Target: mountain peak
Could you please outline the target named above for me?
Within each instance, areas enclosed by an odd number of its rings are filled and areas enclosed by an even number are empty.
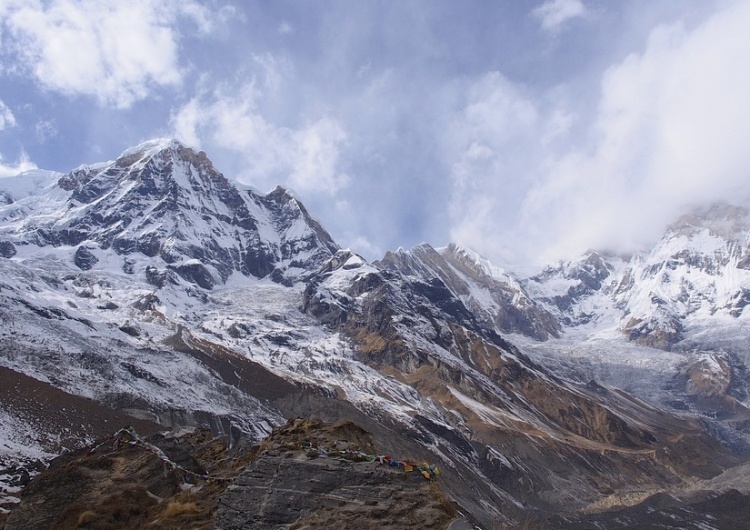
[[[180,160],[197,168],[207,170],[214,173],[218,173],[204,151],[197,151],[174,138],[156,138],[142,143],[126,150],[116,159],[113,165],[118,168],[133,168],[145,164],[154,159],[160,159],[165,161]]]
[[[496,265],[482,255],[470,248],[460,246],[454,243],[451,243],[446,247],[437,250],[444,256],[452,256],[457,260],[461,260],[467,265],[495,280],[508,281],[509,276],[503,268]]]
[[[140,157],[149,156],[162,151],[169,150],[175,151],[181,149],[186,148],[187,146],[175,138],[165,137],[160,137],[147,140],[135,146],[129,148],[125,150],[118,156],[118,160],[122,158],[129,158],[135,155],[140,155]]]
[[[261,278],[270,275],[277,282],[292,283],[316,270],[339,248],[329,235],[307,212],[301,202],[280,186],[265,196],[238,186],[217,170],[203,151],[197,152],[173,138],[158,138],[125,150],[116,161],[83,166],[59,178],[55,187],[39,190],[39,196],[28,198],[17,227],[3,231],[11,243],[57,247],[80,268],[102,267],[96,261],[111,264],[113,256],[105,257],[112,248],[128,274],[145,274],[148,282],[162,287],[164,278],[171,277],[176,282],[173,272],[188,282],[207,288],[226,281],[234,273]],[[53,206],[45,213],[39,207],[47,202]]]
[[[679,236],[689,236],[706,229],[713,235],[727,239],[734,239],[739,234],[750,229],[750,213],[747,208],[721,202],[704,209],[697,209],[680,217],[676,222],[669,226],[669,230]]]

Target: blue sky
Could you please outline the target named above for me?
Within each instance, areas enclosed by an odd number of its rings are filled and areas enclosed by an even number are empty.
[[[627,252],[648,243],[685,208],[719,200],[747,200],[750,183],[750,67],[750,3],[739,0],[494,0],[314,1],[132,0],[0,0],[0,176],[35,167],[66,172],[81,164],[113,159],[126,148],[153,137],[172,136],[206,152],[223,174],[267,192],[278,184],[291,188],[340,243],[372,260],[393,249],[426,241],[438,247],[452,241],[472,248],[498,263],[521,265],[546,262],[597,247]]]

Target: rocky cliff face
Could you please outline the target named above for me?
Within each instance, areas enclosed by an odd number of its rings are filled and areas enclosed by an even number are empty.
[[[668,348],[687,336],[694,325],[707,320],[718,321],[721,317],[740,318],[744,311],[744,299],[750,278],[743,266],[743,260],[750,247],[750,236],[747,209],[724,205],[714,207],[705,212],[686,216],[670,227],[666,235],[648,256],[632,262],[626,274],[635,280],[628,290],[629,279],[615,295],[615,299],[629,314],[622,329],[636,340],[653,341],[657,347]]]
[[[388,252],[383,259],[375,263],[378,267],[422,280],[433,279],[440,282],[450,291],[450,295],[461,302],[468,311],[488,327],[496,329],[499,333],[518,333],[542,340],[559,336],[561,328],[557,320],[537,302],[531,299],[519,282],[511,276],[470,251],[451,245],[438,251],[426,243],[409,251]]]
[[[587,303],[598,295],[608,295],[616,267],[605,257],[594,251],[589,251],[578,261],[566,262],[544,269],[541,273],[526,280],[525,285],[535,293],[541,303],[550,308],[559,323],[567,327],[587,324],[602,316],[597,307]]]
[[[243,469],[221,498],[217,513],[216,528],[221,529],[240,528],[244,529],[297,528],[357,528],[368,529],[391,528],[447,528],[449,523],[457,518],[456,508],[442,493],[438,476],[431,476],[428,465],[423,468],[430,478],[426,478],[417,468],[421,463],[391,465],[396,456],[380,462],[378,453],[368,433],[350,421],[329,426],[316,421],[295,420],[275,431],[265,442],[250,464]]]

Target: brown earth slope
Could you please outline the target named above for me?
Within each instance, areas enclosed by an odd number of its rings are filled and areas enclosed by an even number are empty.
[[[18,372],[4,367],[0,367],[0,410],[12,420],[28,427],[23,439],[14,440],[20,444],[30,444],[49,454],[54,454],[77,449],[126,425],[132,425],[144,434],[154,433],[163,428],[152,422],[135,418],[121,411],[111,409],[92,400],[71,394]],[[0,528],[6,517],[5,511],[16,503],[17,490],[28,482],[29,478],[45,468],[45,461],[31,458],[7,458],[0,454]]]

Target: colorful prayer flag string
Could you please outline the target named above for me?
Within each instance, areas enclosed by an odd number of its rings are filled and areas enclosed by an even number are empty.
[[[88,454],[93,454],[97,449],[114,439],[114,445],[113,449],[117,449],[123,444],[141,448],[155,455],[172,469],[203,480],[210,479],[207,473],[203,474],[197,473],[187,469],[181,466],[169,458],[163,450],[140,437],[132,427],[125,427],[113,434],[90,450]]]
[[[424,463],[420,465],[412,461],[395,459],[390,455],[379,455],[369,454],[356,450],[340,450],[333,448],[326,449],[307,441],[303,441],[298,446],[303,449],[314,452],[318,457],[335,457],[339,456],[349,460],[355,460],[371,462],[390,467],[404,468],[402,469],[408,473],[418,470],[425,479],[431,480],[439,474],[439,468],[434,464]]]

